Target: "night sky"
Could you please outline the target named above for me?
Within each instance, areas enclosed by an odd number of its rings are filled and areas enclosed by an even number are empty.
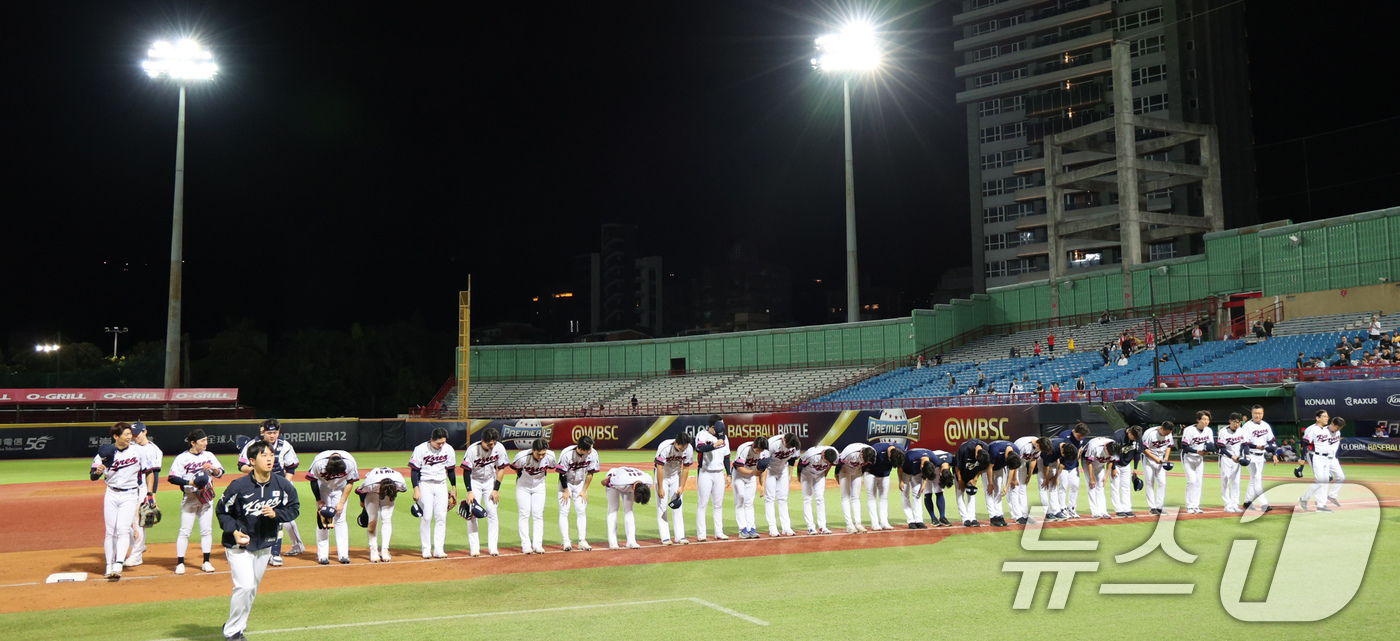
[[[222,69],[217,81],[189,92],[187,143],[185,330],[199,340],[247,317],[271,332],[389,322],[419,314],[434,331],[454,331],[456,293],[473,273],[477,324],[522,318],[525,302],[564,283],[572,255],[595,251],[603,222],[638,223],[646,253],[662,254],[670,272],[689,278],[742,237],[791,269],[794,279],[844,279],[844,217],[840,86],[810,70],[811,39],[851,12],[850,5],[812,2],[650,2],[597,3],[219,3],[32,2],[7,5],[1,20],[5,90],[0,102],[6,168],[0,183],[4,242],[0,259],[0,352],[21,349],[61,331],[65,339],[103,343],[105,324],[131,327],[123,342],[164,339],[177,91],[143,76],[138,64],[153,39],[192,32],[213,50]],[[1248,0],[1253,89],[1261,218],[1309,220],[1394,205],[1400,119],[1308,139],[1306,177],[1301,142],[1279,143],[1398,115],[1388,84],[1393,62],[1392,3],[1371,3],[1372,14],[1317,9],[1316,1]],[[871,5],[894,49],[891,71],[854,87],[857,212],[863,277],[925,302],[942,271],[969,261],[965,113],[953,103],[950,9],[926,2]]]

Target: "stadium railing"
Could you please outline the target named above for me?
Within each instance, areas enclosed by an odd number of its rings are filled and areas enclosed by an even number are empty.
[[[1091,402],[1106,402],[1135,399],[1139,395],[1151,390],[1148,388],[1123,388],[1084,391],[1070,390],[1060,390],[1057,400],[1052,391],[1008,394],[969,395],[945,397],[905,398],[841,401],[810,402],[798,404],[794,409],[798,411],[830,411],[877,410],[895,407],[907,409],[1052,403]]]
[[[1366,379],[1387,379],[1400,378],[1400,365],[1376,366],[1352,366],[1296,369],[1292,368],[1237,372],[1211,373],[1192,373],[1161,376],[1161,382],[1170,388],[1183,387],[1262,384],[1298,381],[1304,382]]]
[[[0,410],[0,423],[10,424],[29,423],[60,423],[136,421],[229,420],[252,419],[256,417],[255,408],[243,405],[212,407],[155,406],[125,406],[109,405],[79,407],[69,406],[18,406]]]

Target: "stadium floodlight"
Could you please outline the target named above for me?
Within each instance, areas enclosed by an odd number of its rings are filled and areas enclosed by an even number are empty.
[[[847,296],[847,322],[860,321],[860,303],[856,248],[856,232],[854,202],[853,165],[849,75],[877,70],[881,62],[879,43],[874,28],[866,22],[852,22],[835,34],[825,35],[816,39],[816,56],[811,61],[813,68],[824,73],[839,73],[843,75],[845,159],[846,184]]]
[[[180,387],[179,366],[181,350],[181,336],[180,332],[182,300],[184,158],[186,110],[186,85],[194,82],[211,80],[219,71],[211,52],[192,38],[181,38],[172,43],[165,40],[156,41],[148,51],[148,58],[140,65],[151,79],[167,79],[179,85],[179,98],[171,255],[171,272],[167,314],[167,329],[164,380],[165,388]]]
[[[164,40],[156,41],[148,51],[148,58],[142,62],[142,68],[152,78],[167,78],[181,82],[211,79],[219,70],[213,59],[212,53],[193,40],[186,38],[173,43]]]
[[[57,344],[37,344],[35,347],[36,352],[47,353],[55,352],[59,350],[61,346]]]

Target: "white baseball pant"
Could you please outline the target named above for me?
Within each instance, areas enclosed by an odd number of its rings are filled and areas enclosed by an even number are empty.
[[[420,523],[420,544],[422,555],[427,556],[444,553],[446,530],[447,500],[447,487],[445,481],[434,481],[422,480],[418,486],[420,493],[419,507],[423,514]],[[318,555],[320,548],[320,536],[318,532]]]
[[[890,475],[878,477],[867,472],[863,477],[866,492],[867,506],[870,516],[872,526],[887,529],[892,528],[888,522],[889,505],[888,498],[890,483]]]
[[[342,558],[350,557],[349,542],[349,532],[347,524],[347,514],[349,510],[348,504],[346,509],[340,511],[334,522],[334,527],[329,530],[317,527],[316,532],[317,558],[322,559],[329,558],[329,542],[332,529],[335,533],[337,557]],[[343,489],[324,493],[322,497],[325,506],[336,507],[343,495]]]
[[[999,470],[988,468],[985,500],[989,518],[1004,517],[1003,499],[1007,494],[1007,488],[1010,477],[1010,468],[1003,468]]]
[[[819,476],[803,471],[799,476],[803,500],[803,514],[806,527],[810,531],[823,529],[827,527],[825,501],[826,479],[826,471]]]
[[[707,506],[712,504],[713,522],[716,535],[723,534],[724,521],[723,508],[726,475],[724,471],[702,471],[697,474],[697,537],[704,540],[707,536],[706,517],[705,511]]]
[[[527,554],[535,550],[543,550],[543,543],[545,491],[546,483],[539,483],[532,487],[525,487],[517,483],[516,492],[518,519],[518,525],[522,551]]]
[[[1062,481],[1057,477],[1052,479],[1048,467],[1042,466],[1039,472],[1039,485],[1041,502],[1047,516],[1053,515],[1063,510],[1060,500],[1059,486]],[[1058,477],[1063,477],[1063,472]]]
[[[1086,490],[1091,514],[1095,519],[1108,516],[1105,483],[1107,479],[1107,462],[1089,462],[1087,473],[1091,486]]]
[[[494,555],[498,553],[499,529],[498,502],[492,501],[490,497],[495,481],[494,477],[485,481],[469,478],[469,483],[475,498],[487,513],[488,544],[487,549],[490,554]],[[469,547],[471,554],[480,554],[479,519],[474,517],[467,520]]]
[[[790,467],[785,465],[775,472],[774,466],[769,466],[764,488],[765,514],[770,536],[776,536],[780,533],[792,533],[792,526],[788,503],[790,491]]]
[[[271,558],[271,549],[249,550],[235,547],[225,549],[233,584],[229,617],[222,629],[225,638],[232,637],[245,631],[250,613],[262,578]]]
[[[1146,503],[1149,509],[1163,509],[1165,501],[1165,493],[1167,481],[1165,472],[1161,464],[1145,457],[1143,461],[1145,486],[1144,490]]]
[[[563,543],[568,546],[571,542],[568,515],[571,505],[575,514],[578,533],[577,541],[581,544],[586,541],[587,521],[587,501],[582,495],[584,486],[581,482],[576,484],[568,484],[565,490],[558,492],[557,497],[559,508],[559,526]]]
[[[1182,466],[1186,479],[1185,500],[1184,498],[1185,507],[1189,509],[1199,509],[1201,504],[1204,473],[1204,457],[1198,453],[1187,452],[1182,454]]]
[[[186,556],[189,540],[196,522],[199,523],[201,552],[206,554],[211,552],[212,546],[212,532],[213,504],[202,504],[193,493],[186,492],[182,499],[180,510],[180,526],[176,542],[176,556],[182,558]]]
[[[107,488],[104,498],[104,512],[105,532],[104,547],[107,566],[125,562],[132,542],[132,532],[135,513],[142,497],[138,488],[126,491],[117,491]]]
[[[1134,470],[1129,465],[1115,467],[1116,475],[1109,479],[1110,490],[1114,511],[1120,513],[1127,513],[1132,512],[1132,478]]]
[[[673,539],[678,540],[685,538],[683,508],[673,510],[669,508],[669,503],[679,490],[680,476],[670,476],[658,480],[665,492],[665,498],[655,497],[659,537],[664,541]],[[671,524],[668,530],[668,520]]]
[[[145,529],[141,525],[139,517],[139,510],[140,502],[145,500],[143,497],[137,504],[138,510],[133,516],[133,520],[131,532],[131,547],[127,559],[132,560],[141,561],[146,548],[145,541]]]
[[[614,548],[618,547],[616,528],[619,508],[623,509],[623,519],[627,545],[636,545],[635,530],[634,503],[635,499],[632,491],[613,488],[606,488],[608,506],[606,524],[609,547]]]
[[[380,498],[377,492],[370,492],[366,494],[365,507],[369,524],[367,538],[368,548],[372,552],[378,549],[381,555],[388,555],[392,532],[392,520],[395,504],[395,500]]]
[[[1007,510],[1013,521],[1029,517],[1028,483],[1031,477],[1029,462],[1025,462],[1016,470],[1018,484],[1008,492]]]
[[[838,474],[838,486],[840,490],[842,508],[847,530],[851,531],[863,528],[860,510],[860,498],[863,480],[862,474],[858,469],[854,472],[848,472],[844,466]]]
[[[921,474],[905,478],[904,486],[901,492],[901,504],[906,517],[906,523],[922,523],[924,511],[922,500],[925,490],[925,482]],[[936,514],[930,517],[936,519]]]
[[[965,485],[962,491],[957,491],[956,483],[953,488],[955,491],[955,499],[960,521],[964,523],[968,521],[972,521],[977,520],[976,505],[976,495],[968,495]]]
[[[284,538],[290,539],[290,551],[300,551],[304,549],[304,544],[300,536],[298,527],[295,521],[283,522],[281,526],[286,536]]]
[[[1264,492],[1263,481],[1265,461],[1266,459],[1263,453],[1249,455],[1247,462],[1249,474],[1248,486],[1245,495],[1245,502],[1255,503],[1261,508],[1270,505]]]
[[[732,482],[734,497],[736,521],[741,532],[750,529],[756,529],[756,514],[754,505],[758,480],[756,475],[734,474]]]
[[[1081,482],[1079,465],[1072,470],[1063,470],[1059,476],[1058,500],[1062,510],[1070,510],[1077,511],[1079,492]]]
[[[1241,466],[1234,459],[1223,456],[1219,459],[1222,499],[1226,510],[1237,510],[1240,506],[1240,486]]]
[[[1333,456],[1326,456],[1314,454],[1310,457],[1314,476],[1314,481],[1303,496],[1304,500],[1315,500],[1318,506],[1326,506],[1327,498],[1338,499],[1345,477],[1338,459]]]

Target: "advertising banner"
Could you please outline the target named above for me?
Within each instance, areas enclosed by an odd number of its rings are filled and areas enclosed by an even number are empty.
[[[1400,460],[1400,438],[1360,438],[1344,437],[1341,442],[1338,458],[1352,460]]]
[[[1400,421],[1400,380],[1353,380],[1301,383],[1295,387],[1298,420],[1311,420],[1317,410],[1326,410],[1333,416],[1341,416],[1350,421]]]
[[[73,405],[104,404],[159,404],[170,403],[237,402],[238,392],[237,388],[160,389],[113,388],[109,389],[41,388],[37,389],[0,389],[0,405]]]
[[[0,459],[87,457],[94,456],[100,445],[112,442],[109,425],[66,425],[10,427],[0,427]],[[194,422],[148,423],[149,436],[166,454],[172,456],[188,447],[185,440],[191,430],[198,428],[207,434],[210,451],[217,455],[237,454],[236,442],[239,436],[259,437],[259,421],[233,422],[198,421]],[[289,442],[299,454],[308,453],[314,454],[327,449],[359,450],[359,425],[356,419],[322,421],[282,421],[281,439]]]

